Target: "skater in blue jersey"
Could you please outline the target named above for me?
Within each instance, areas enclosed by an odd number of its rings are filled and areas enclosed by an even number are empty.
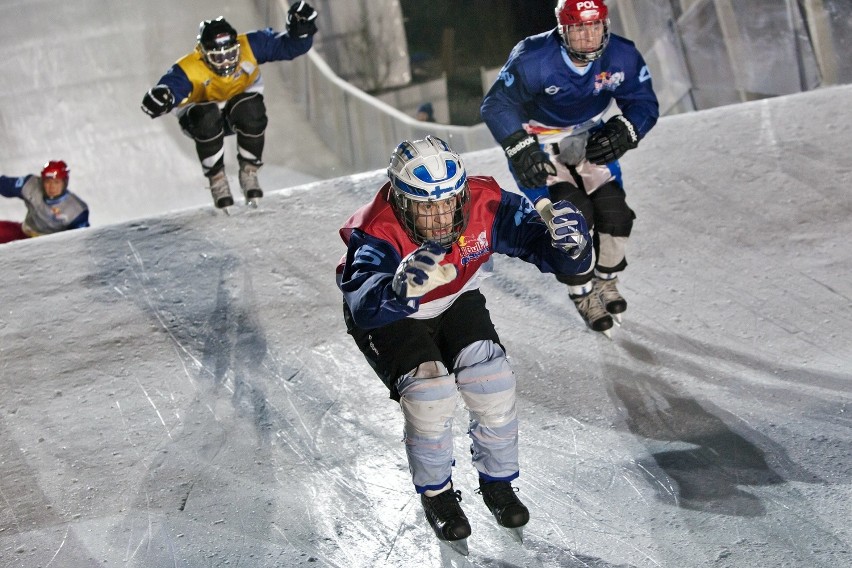
[[[459,156],[440,139],[428,135],[424,140],[404,141],[393,153],[388,170],[389,179],[370,202],[355,212],[339,231],[348,249],[338,268],[337,280],[344,297],[344,316],[348,331],[401,408],[405,419],[404,438],[412,479],[428,520],[440,540],[463,541],[472,531],[460,504],[461,494],[452,481],[453,449],[452,420],[459,392],[469,411],[472,458],[484,502],[501,526],[519,531],[530,515],[510,484],[518,475],[518,421],[515,404],[515,379],[479,288],[485,273],[483,266],[494,252],[519,258],[548,273],[573,274],[592,271],[592,244],[583,218],[568,202],[555,202],[551,231],[523,196],[505,191],[490,177],[468,176]]]
[[[239,182],[246,201],[254,206],[263,194],[256,177],[262,158],[268,119],[263,98],[263,84],[259,65],[267,62],[293,59],[310,51],[316,31],[317,12],[305,1],[293,2],[288,12],[286,33],[266,29],[240,34],[222,17],[201,22],[195,50],[178,60],[143,97],[141,109],[153,119],[175,109],[182,131],[194,140],[204,175],[208,178],[214,203],[220,209],[234,204],[224,167],[224,137],[236,133],[239,168]]]
[[[618,159],[635,147],[656,123],[660,112],[647,65],[632,42],[609,32],[608,9],[602,0],[560,0],[556,8],[557,26],[554,30],[524,39],[512,51],[499,76],[483,100],[481,114],[492,134],[504,149],[518,185],[547,222],[551,203],[567,199],[584,214],[595,239],[596,262],[594,274],[561,274],[556,277],[569,286],[569,294],[587,325],[593,330],[608,333],[628,305],[617,289],[618,276],[627,266],[625,251],[635,215],[627,204]]]

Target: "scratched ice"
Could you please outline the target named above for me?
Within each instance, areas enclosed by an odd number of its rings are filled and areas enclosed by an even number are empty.
[[[382,171],[300,185],[283,178],[257,211],[240,210],[230,219],[215,213],[203,196],[176,212],[148,210],[147,218],[127,221],[127,206],[144,198],[170,205],[199,186],[190,146],[169,126],[154,126],[136,107],[142,90],[185,45],[151,59],[119,48],[143,40],[143,29],[125,19],[152,20],[158,1],[130,7],[87,1],[79,8],[104,25],[73,39],[78,48],[115,51],[114,71],[134,72],[114,109],[111,145],[122,146],[122,175],[115,152],[81,113],[65,112],[89,87],[68,88],[66,104],[59,101],[61,143],[86,148],[74,156],[72,174],[98,214],[92,229],[1,246],[0,307],[0,565],[32,567],[292,567],[660,567],[849,566],[852,553],[852,439],[849,435],[852,364],[852,248],[852,159],[847,149],[852,88],[840,87],[665,119],[622,163],[629,200],[638,215],[621,288],[631,305],[612,342],[585,330],[560,284],[521,262],[497,256],[484,293],[518,378],[522,470],[516,486],[533,513],[521,547],[497,527],[477,495],[465,435],[465,411],[458,407],[455,478],[473,527],[468,559],[460,559],[434,542],[409,483],[399,413],[345,331],[333,275],[343,249],[335,229],[382,184]],[[48,158],[40,144],[6,137],[2,170],[24,172]],[[496,148],[464,156],[471,174],[489,174],[513,188],[501,151]],[[158,35],[185,38],[197,21],[221,13],[239,19],[224,2],[216,9],[188,10]],[[161,167],[174,169],[173,179],[147,183]],[[45,109],[47,96],[32,88],[33,108]],[[4,82],[3,107],[21,92]],[[51,120],[53,113],[30,111],[29,119]],[[116,78],[102,70],[105,93]],[[283,130],[289,117],[278,115],[271,122]],[[11,39],[29,38],[26,24]]]

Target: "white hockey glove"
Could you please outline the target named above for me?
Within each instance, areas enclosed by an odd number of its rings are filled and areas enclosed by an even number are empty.
[[[571,258],[575,260],[582,256],[591,240],[585,218],[570,202],[563,200],[553,204],[547,199],[541,199],[536,204],[536,208],[544,221],[550,233],[552,245],[568,253]]]
[[[456,267],[452,264],[440,265],[440,261],[445,257],[446,251],[440,244],[433,242],[426,242],[419,248],[404,258],[395,272],[392,285],[393,291],[401,298],[406,300],[420,298],[432,290],[455,279],[457,275]]]

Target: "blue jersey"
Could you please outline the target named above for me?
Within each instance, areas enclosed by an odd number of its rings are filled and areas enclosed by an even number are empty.
[[[481,106],[481,115],[495,139],[499,142],[532,120],[549,127],[570,128],[597,122],[613,100],[638,131],[640,139],[653,127],[659,116],[658,104],[648,68],[633,42],[612,33],[603,55],[583,69],[579,69],[571,62],[558,32],[553,30],[524,39],[515,46],[495,83],[486,95]]]
[[[472,176],[468,180],[471,193],[471,209],[469,222],[463,233],[450,249],[443,262],[455,264],[458,275],[455,280],[434,289],[420,299],[408,300],[398,297],[392,289],[392,281],[396,270],[403,258],[418,248],[399,224],[388,200],[389,183],[385,185],[371,202],[357,211],[341,228],[340,234],[347,246],[347,252],[338,267],[338,283],[355,322],[361,329],[374,329],[406,317],[422,319],[436,316],[449,307],[458,296],[479,286],[482,276],[482,266],[494,252],[518,258],[536,265],[542,272],[564,274],[583,273],[591,269],[592,255],[591,246],[583,257],[574,260],[566,253],[552,246],[549,232],[538,214],[522,196],[502,190],[493,178]]]
[[[260,74],[256,66],[267,62],[293,59],[308,52],[313,44],[313,37],[299,38],[291,38],[288,34],[267,28],[239,35],[238,39],[241,46],[241,55],[238,70],[232,76],[224,77],[217,75],[202,62],[202,55],[198,49],[180,59],[159,79],[158,84],[167,86],[173,94],[176,103],[215,101],[222,102],[228,98],[223,98],[219,93],[227,93],[231,96],[248,91],[260,91]]]

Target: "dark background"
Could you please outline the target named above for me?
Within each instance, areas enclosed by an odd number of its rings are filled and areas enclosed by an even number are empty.
[[[513,46],[524,38],[553,28],[556,23],[554,10],[557,0],[513,0],[498,2],[491,0],[432,0],[428,2],[421,0],[401,0],[414,83],[439,78],[443,72],[447,75],[450,122],[457,125],[471,125],[481,122],[479,108],[483,95],[479,69],[503,66]]]

